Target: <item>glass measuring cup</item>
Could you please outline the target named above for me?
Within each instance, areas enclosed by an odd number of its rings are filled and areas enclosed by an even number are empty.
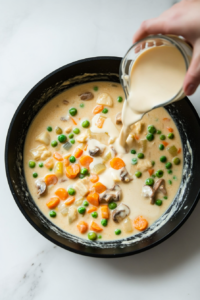
[[[182,37],[174,36],[157,35],[153,35],[145,38],[135,43],[131,47],[127,52],[121,62],[119,72],[120,80],[124,90],[126,99],[128,98],[130,89],[130,83],[131,85],[130,78],[131,70],[134,63],[138,56],[146,50],[152,47],[171,46],[176,47],[180,52],[183,57],[185,62],[186,72],[187,72],[190,62],[192,55],[192,48],[185,41]],[[185,95],[182,86],[173,97],[165,102],[154,107],[152,109],[169,104],[170,103],[182,99]]]

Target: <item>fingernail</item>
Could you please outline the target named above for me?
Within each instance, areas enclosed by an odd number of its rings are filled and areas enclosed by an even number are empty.
[[[189,84],[187,88],[186,89],[186,93],[187,95],[191,95],[195,92],[196,88],[194,84]]]

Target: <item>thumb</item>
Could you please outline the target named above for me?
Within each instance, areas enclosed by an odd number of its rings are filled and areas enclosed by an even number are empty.
[[[184,91],[186,95],[192,95],[195,91],[200,83],[200,40],[194,47],[194,49],[191,63],[185,77],[183,87]]]

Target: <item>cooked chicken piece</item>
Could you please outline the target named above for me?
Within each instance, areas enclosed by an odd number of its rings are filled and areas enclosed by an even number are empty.
[[[117,114],[115,118],[116,122],[117,125],[121,125],[122,123],[122,113],[120,112],[118,113]]]
[[[36,141],[37,141],[43,144],[48,145],[50,144],[50,136],[48,132],[46,131],[40,134],[40,135],[36,137]]]
[[[34,159],[37,161],[41,159],[44,160],[48,157],[51,156],[51,151],[50,151],[43,145],[39,145],[39,146],[35,148],[30,150],[31,153]],[[44,152],[44,156],[43,154]]]
[[[64,131],[67,133],[70,133],[72,130],[72,126],[67,126],[69,127],[66,127]]]
[[[103,93],[99,94],[99,95],[97,99],[97,103],[103,105],[111,107],[113,106],[113,101],[110,95],[106,93]]]
[[[151,168],[152,168],[152,165],[150,160],[146,159],[141,159],[139,160],[138,161],[138,162],[136,166],[136,169],[141,171],[142,172],[146,171]]]
[[[71,206],[69,209],[68,215],[68,219],[69,223],[70,224],[75,221],[78,217],[78,215],[77,208],[75,206]]]
[[[89,191],[90,186],[90,182],[89,177],[85,177],[85,178],[78,180],[74,185],[74,187],[77,192],[77,194],[78,192],[80,196],[85,196]]]

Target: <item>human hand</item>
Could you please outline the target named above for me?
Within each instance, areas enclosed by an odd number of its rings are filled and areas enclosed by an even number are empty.
[[[180,35],[184,37],[193,47],[193,53],[191,62],[188,70],[184,80],[183,88],[186,95],[192,95],[195,91],[200,83],[200,0],[184,0],[174,5],[169,9],[160,15],[159,17],[144,21],[138,30],[135,34],[133,38],[134,43],[139,40],[151,34],[169,34]]]

